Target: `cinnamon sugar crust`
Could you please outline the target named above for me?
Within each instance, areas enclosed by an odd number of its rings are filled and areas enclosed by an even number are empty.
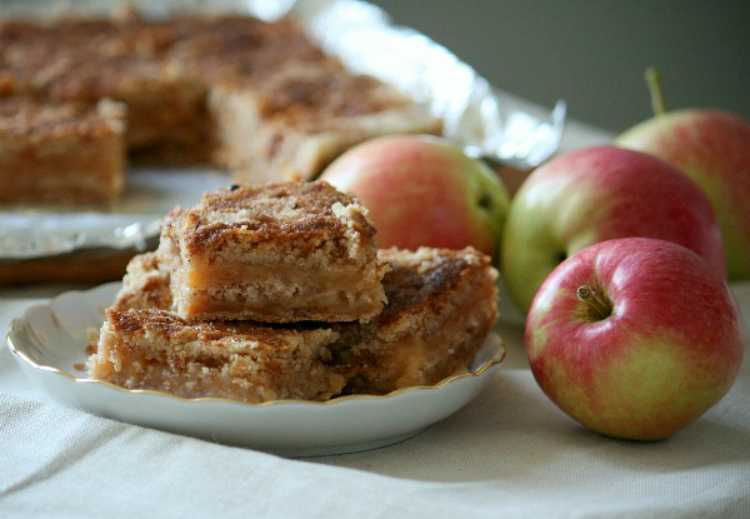
[[[198,254],[208,249],[222,249],[229,241],[240,240],[253,245],[271,241],[275,243],[290,242],[306,251],[316,247],[322,239],[334,241],[340,256],[349,254],[348,244],[351,233],[364,240],[372,240],[376,231],[367,218],[365,209],[351,196],[338,191],[325,181],[307,183],[284,183],[255,187],[240,186],[236,188],[204,195],[199,206],[180,215],[182,229],[188,230],[182,240],[190,254]],[[339,207],[348,211],[349,218],[344,218],[335,210]]]
[[[173,18],[169,25],[172,30],[172,42],[161,56],[172,67],[184,74],[205,77],[210,73],[216,82],[227,82],[242,83],[249,86],[261,83],[268,77],[292,65],[309,64],[315,67],[325,67],[333,64],[340,66],[338,61],[325,55],[305,34],[293,20],[283,19],[273,22],[264,22],[248,17],[230,15],[212,18],[188,17]]]
[[[390,265],[389,275],[384,281],[387,291],[394,295],[394,299],[383,312],[378,321],[380,325],[392,322],[403,317],[405,311],[414,313],[434,310],[438,302],[437,295],[446,293],[462,284],[478,272],[484,275],[483,281],[494,281],[497,276],[493,271],[489,257],[470,247],[459,251],[423,247],[414,252],[394,248],[379,250],[379,258]]]
[[[362,75],[351,75],[339,67],[330,66],[328,69],[288,70],[286,74],[278,74],[262,85],[258,98],[258,111],[262,119],[281,119],[311,131],[326,127],[326,119],[355,116],[380,112],[411,103],[408,99],[371,77]]]
[[[4,136],[44,138],[49,135],[75,134],[83,138],[94,138],[115,133],[122,133],[124,126],[124,107],[111,103],[95,106],[73,103],[54,103],[41,104],[30,97],[0,97],[0,135]]]
[[[172,73],[159,63],[142,57],[128,55],[102,56],[81,54],[66,68],[62,69],[43,89],[43,95],[51,99],[81,103],[93,103],[104,97],[123,102],[127,107],[127,128],[126,137],[129,150],[135,152],[144,147],[177,143],[191,143],[202,147],[208,139],[207,116],[205,108],[206,88],[202,83]]]

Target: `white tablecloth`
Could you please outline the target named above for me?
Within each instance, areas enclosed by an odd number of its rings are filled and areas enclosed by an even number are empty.
[[[503,325],[501,332],[509,344],[509,360],[482,394],[462,411],[401,444],[369,452],[303,460],[289,460],[258,452],[219,445],[111,421],[54,405],[26,381],[5,346],[0,349],[0,518],[33,517],[282,517],[356,517],[360,519],[380,517],[631,517],[650,518],[689,517],[750,518],[750,371],[747,358],[739,378],[726,398],[694,424],[666,442],[642,443],[614,441],[584,430],[550,403],[537,387],[527,367],[519,329]],[[62,291],[62,286],[0,291],[0,329],[4,335],[8,322],[30,304]],[[750,317],[750,289],[740,294],[746,319]],[[584,132],[573,132],[567,146],[590,141]]]

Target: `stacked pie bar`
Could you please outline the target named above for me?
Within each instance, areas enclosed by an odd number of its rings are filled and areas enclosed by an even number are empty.
[[[323,182],[273,184],[259,188],[244,187],[208,194],[195,209],[173,211],[164,227],[159,250],[133,258],[115,303],[107,310],[96,353],[89,359],[90,376],[128,388],[157,389],[185,397],[222,397],[253,403],[282,399],[326,400],[345,394],[384,394],[403,387],[435,383],[467,368],[496,321],[496,273],[487,257],[470,248],[458,251],[423,248],[416,251],[375,250],[374,231],[363,208],[353,199]]]
[[[161,247],[174,261],[172,292],[175,311],[181,317],[192,320],[202,319],[247,320],[274,323],[309,321],[346,321],[369,320],[381,312],[385,298],[381,281],[386,267],[378,263],[374,241],[375,230],[367,219],[364,209],[352,197],[339,192],[325,182],[272,184],[262,187],[236,187],[225,192],[204,195],[200,204],[193,209],[173,211],[163,229]]]
[[[0,20],[0,174],[25,179],[3,193],[3,199],[22,201],[111,202],[119,197],[124,181],[125,150],[134,161],[170,165],[211,164],[230,169],[239,183],[252,184],[295,179],[310,180],[346,148],[374,136],[391,133],[440,132],[440,122],[412,100],[374,78],[350,73],[337,58],[326,55],[291,18],[271,23],[240,15],[205,16],[179,15],[157,21],[131,15],[121,19],[65,18],[50,21]],[[116,101],[121,107],[117,129],[112,129],[110,118],[97,112],[102,99]],[[60,160],[56,170],[49,167],[50,153]],[[50,121],[57,121],[50,136]]]

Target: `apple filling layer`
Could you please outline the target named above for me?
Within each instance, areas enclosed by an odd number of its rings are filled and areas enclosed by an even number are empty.
[[[215,265],[191,265],[187,278],[186,286],[193,290],[204,290],[220,287],[228,287],[242,285],[262,284],[266,280],[277,280],[280,284],[325,292],[345,287],[360,291],[368,289],[367,280],[372,284],[377,284],[380,280],[363,278],[363,273],[361,269],[345,266],[341,267],[329,266],[325,271],[317,272],[313,278],[309,272],[300,269],[300,265],[267,265],[239,262],[223,262]]]
[[[188,281],[184,283],[180,281],[181,276],[175,276],[176,312],[192,320],[199,319],[235,318],[239,315],[263,322],[276,320],[275,315],[288,315],[290,321],[309,320],[325,320],[328,315],[352,316],[350,320],[356,320],[357,316],[376,315],[383,306],[383,294],[380,282],[374,270],[369,277],[359,269],[343,267],[313,275],[309,272],[292,266],[276,266],[250,265],[234,263],[216,268],[192,268],[187,275]]]
[[[306,295],[299,293],[291,295],[286,299],[277,295],[271,298],[252,295],[256,291],[239,288],[235,292],[235,297],[228,297],[226,291],[220,289],[195,292],[180,301],[177,308],[180,314],[192,316],[190,320],[211,319],[231,319],[240,314],[260,322],[266,322],[273,319],[282,312],[290,316],[290,321],[318,321],[325,320],[321,316],[339,312],[343,306],[345,312],[363,315],[375,313],[383,305],[380,299],[361,296],[354,297],[346,290],[330,290],[324,293],[311,291]],[[304,297],[315,299],[315,310],[311,310],[309,302]]]

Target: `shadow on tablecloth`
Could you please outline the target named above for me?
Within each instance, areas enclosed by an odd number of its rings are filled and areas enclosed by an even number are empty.
[[[527,369],[503,369],[474,402],[461,411],[415,437],[400,444],[373,451],[313,459],[312,462],[358,469],[392,477],[435,482],[466,482],[495,480],[499,483],[531,488],[558,485],[577,480],[593,482],[600,473],[604,481],[616,482],[618,473],[625,477],[636,475],[659,477],[725,468],[736,464],[737,475],[750,472],[750,374],[747,359],[743,373],[729,394],[702,418],[667,441],[646,443],[615,440],[588,431],[566,416],[544,397]]]

